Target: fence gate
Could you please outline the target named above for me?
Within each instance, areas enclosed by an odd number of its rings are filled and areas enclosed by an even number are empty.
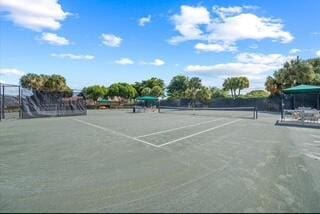
[[[16,85],[2,84],[0,84],[0,120],[9,119],[16,119],[21,118],[21,90],[20,86]]]

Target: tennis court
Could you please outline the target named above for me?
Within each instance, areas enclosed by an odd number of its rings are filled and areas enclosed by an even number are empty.
[[[87,116],[31,119],[6,121],[0,122],[0,212],[320,212],[320,136],[319,129],[315,129],[275,126],[275,122],[279,115],[259,113],[259,119],[252,119],[252,112],[235,112],[195,114],[162,112],[132,113],[132,110],[90,110]]]

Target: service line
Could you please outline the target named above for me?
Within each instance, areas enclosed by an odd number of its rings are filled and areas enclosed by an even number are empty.
[[[143,135],[141,135],[134,138],[139,138],[155,135],[163,133],[165,133],[173,131],[182,129],[191,127],[198,126],[200,125],[209,123],[214,121],[218,121],[223,119],[225,118],[218,118],[220,119],[209,120],[211,121],[206,121],[194,124],[184,126],[170,129],[165,130],[151,133]]]
[[[168,142],[163,144],[159,145],[159,147],[165,146],[179,141],[193,137],[201,134],[207,132],[223,127],[229,125],[233,123],[235,123],[241,120],[242,119],[239,119],[229,122],[213,127],[212,128],[201,131],[187,136],[174,140]]]

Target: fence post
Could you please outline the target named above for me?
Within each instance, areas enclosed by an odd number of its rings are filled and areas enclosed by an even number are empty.
[[[281,122],[284,118],[284,94],[281,94],[281,104],[280,108],[282,109],[280,109],[281,113]]]
[[[5,107],[5,94],[4,96],[5,91],[5,87],[6,86],[2,85],[2,101],[1,105],[2,103],[1,109],[2,107],[1,111],[2,115],[2,119],[5,119],[5,115],[4,111]]]
[[[2,88],[0,83],[0,122],[2,119],[2,110],[3,112],[2,107],[2,101],[3,103],[2,99],[2,95],[1,88]]]
[[[22,109],[21,94],[21,87],[19,84],[18,88],[19,92],[19,98],[18,96],[19,102],[19,117],[21,120],[22,116]]]
[[[254,113],[254,119],[258,119],[258,108],[259,107],[255,106]]]

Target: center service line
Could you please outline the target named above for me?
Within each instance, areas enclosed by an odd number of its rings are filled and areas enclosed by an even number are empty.
[[[199,135],[203,133],[208,132],[212,130],[213,130],[229,125],[236,122],[240,121],[242,119],[238,119],[236,120],[222,124],[223,125],[216,126],[209,129],[198,132],[184,137],[174,140],[168,142],[160,145],[158,146],[161,147],[176,142],[189,138]]]

